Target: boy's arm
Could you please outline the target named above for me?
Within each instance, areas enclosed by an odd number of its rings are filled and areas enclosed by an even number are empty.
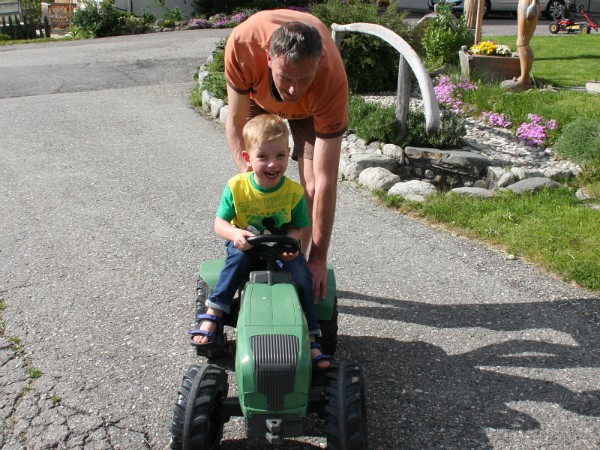
[[[214,230],[217,235],[223,239],[231,241],[237,249],[244,251],[249,249],[252,247],[245,238],[254,236],[254,234],[249,231],[233,227],[231,224],[224,219],[216,215],[214,223]]]

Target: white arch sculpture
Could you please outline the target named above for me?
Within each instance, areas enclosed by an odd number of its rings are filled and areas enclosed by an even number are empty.
[[[331,25],[333,40],[341,51],[341,32],[356,32],[373,35],[383,40],[394,47],[400,54],[398,81],[398,88],[396,102],[396,119],[400,124],[402,131],[404,134],[409,108],[411,82],[408,67],[415,73],[423,99],[426,121],[426,130],[431,133],[439,130],[440,120],[439,107],[430,77],[420,58],[408,43],[391,30],[380,25],[369,23],[356,23],[341,25],[335,23]]]

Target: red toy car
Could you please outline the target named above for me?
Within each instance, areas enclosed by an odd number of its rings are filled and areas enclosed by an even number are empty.
[[[549,30],[552,34],[556,34],[560,31],[569,33],[572,32],[590,33],[592,28],[597,32],[599,26],[587,15],[582,6],[577,7],[576,11],[584,15],[586,22],[576,22],[570,17],[570,13],[563,4],[561,20],[557,19],[549,25]]]

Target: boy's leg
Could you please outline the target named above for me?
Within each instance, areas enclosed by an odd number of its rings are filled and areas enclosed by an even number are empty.
[[[296,285],[309,330],[309,334],[311,345],[311,360],[317,361],[316,367],[320,369],[327,369],[330,365],[330,357],[322,355],[319,344],[312,345],[315,342],[315,338],[321,335],[321,332],[317,317],[312,288],[312,278],[305,259],[303,255],[299,254],[296,258],[290,261],[282,261],[282,269],[290,272],[293,280]]]
[[[225,314],[229,313],[233,297],[241,284],[255,265],[255,258],[250,256],[236,248],[232,242],[227,242],[227,258],[218,280],[214,288],[206,302],[207,309],[206,314],[220,318]],[[213,334],[217,329],[219,324],[217,320],[205,320],[201,322],[199,329]],[[210,340],[204,335],[197,335],[192,338],[195,343],[200,344],[206,344]]]

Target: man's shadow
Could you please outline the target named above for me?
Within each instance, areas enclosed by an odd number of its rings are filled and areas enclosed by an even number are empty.
[[[524,401],[554,403],[573,413],[600,418],[600,391],[575,392],[558,383],[502,373],[485,368],[520,368],[533,369],[600,368],[600,299],[582,299],[516,304],[436,305],[367,296],[338,290],[339,299],[357,300],[360,305],[354,306],[342,301],[339,313],[425,325],[437,328],[462,328],[479,327],[497,331],[512,331],[538,329],[549,329],[568,334],[578,344],[566,345],[529,339],[515,339],[485,346],[458,355],[449,355],[440,347],[424,342],[403,342],[390,338],[340,336],[337,359],[357,361],[363,366],[367,389],[366,395],[369,408],[369,432],[373,449],[393,445],[397,448],[425,448],[440,447],[463,448],[484,448],[491,445],[485,432],[486,428],[524,431],[539,428],[540,424],[531,416],[506,406],[511,402]]]

